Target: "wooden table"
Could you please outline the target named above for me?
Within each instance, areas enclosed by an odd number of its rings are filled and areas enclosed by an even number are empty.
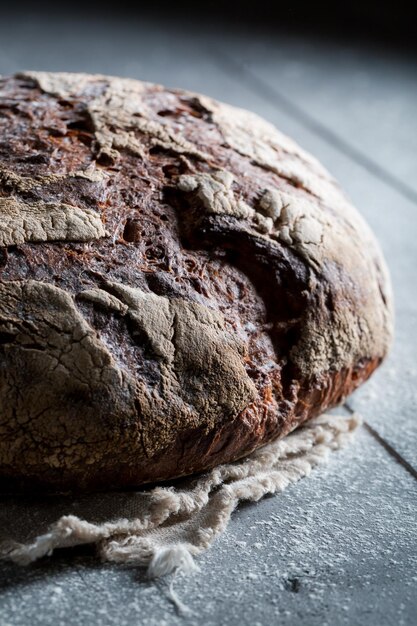
[[[337,177],[377,234],[391,270],[396,300],[396,340],[390,358],[369,383],[349,400],[349,407],[360,412],[366,421],[352,446],[333,456],[330,464],[278,496],[238,509],[227,533],[199,561],[201,573],[174,581],[176,590],[194,613],[188,618],[178,616],[166,596],[166,583],[150,584],[138,570],[102,565],[86,550],[63,554],[24,570],[8,564],[0,564],[0,622],[1,626],[124,625],[164,626],[173,624],[244,625],[413,625],[417,623],[417,480],[417,157],[417,58],[387,49],[303,36],[216,27],[180,22],[172,23],[147,19],[125,21],[71,17],[58,19],[26,14],[0,21],[0,74],[26,69],[97,72],[133,77],[199,91],[260,113],[314,154]]]

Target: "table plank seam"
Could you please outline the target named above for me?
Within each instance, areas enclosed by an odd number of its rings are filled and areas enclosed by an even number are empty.
[[[417,205],[417,192],[378,163],[312,116],[301,107],[271,86],[246,66],[224,52],[209,50],[214,62],[225,72],[234,79],[239,76],[245,84],[263,98],[267,102],[276,106],[316,135],[367,171],[372,175],[399,193],[408,200]]]
[[[417,481],[417,471],[400,453],[396,451],[394,447],[381,435],[365,420],[363,421],[364,427],[370,434],[395,460],[398,463]],[[350,406],[348,402],[345,402],[343,405],[351,415],[357,412]]]

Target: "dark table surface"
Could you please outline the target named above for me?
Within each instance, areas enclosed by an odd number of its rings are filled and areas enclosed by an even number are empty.
[[[166,583],[149,583],[140,571],[101,564],[85,550],[47,560],[25,570],[6,563],[0,565],[0,626],[123,625],[165,626],[170,624],[243,625],[413,625],[417,623],[417,424],[417,60],[414,56],[373,44],[361,45],[297,34],[263,34],[257,29],[208,28],[201,24],[135,18],[125,22],[94,17],[48,17],[27,14],[0,20],[0,74],[27,69],[96,72],[132,77],[203,92],[220,99],[258,112],[314,154],[337,177],[377,234],[391,270],[396,300],[396,339],[390,358],[369,383],[348,401],[361,414],[369,426],[361,428],[353,445],[332,456],[331,462],[281,495],[238,509],[227,532],[199,561],[201,572],[189,578],[177,577],[174,588],[194,613],[187,617],[178,616],[166,595]]]

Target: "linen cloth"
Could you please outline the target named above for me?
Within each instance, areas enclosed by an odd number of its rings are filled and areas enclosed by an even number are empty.
[[[350,440],[361,420],[356,414],[346,417],[325,414],[310,421],[283,439],[264,446],[242,460],[219,466],[204,474],[174,482],[169,485],[121,493],[117,492],[91,494],[76,498],[60,497],[21,499],[10,497],[0,499],[0,556],[24,565],[53,553],[54,549],[94,543],[98,553],[104,561],[146,566],[151,577],[159,577],[174,571],[189,571],[196,567],[194,558],[207,549],[219,535],[225,531],[233,511],[242,501],[257,501],[267,494],[277,493],[310,474],[313,468],[327,460],[330,453],[344,445]]]

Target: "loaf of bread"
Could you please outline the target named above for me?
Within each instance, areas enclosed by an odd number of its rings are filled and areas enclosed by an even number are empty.
[[[54,491],[125,488],[191,474],[246,455],[341,401],[371,374],[386,354],[392,334],[392,312],[389,281],[379,249],[367,225],[320,164],[272,126],[255,115],[196,94],[132,80],[93,75],[31,72],[0,80],[0,489],[10,491],[40,489]]]

